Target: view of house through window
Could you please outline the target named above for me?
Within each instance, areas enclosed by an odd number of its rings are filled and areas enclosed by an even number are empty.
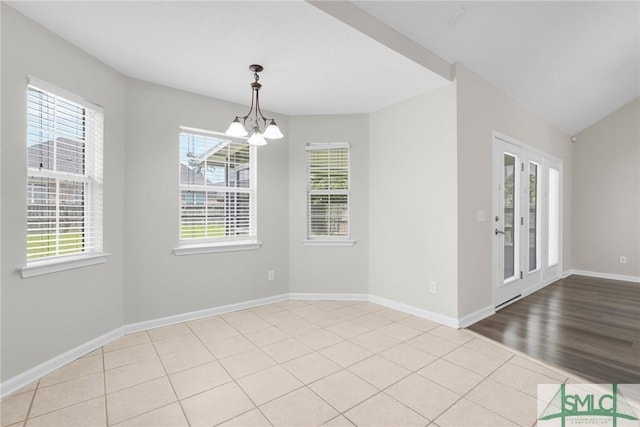
[[[192,242],[200,240],[214,241],[254,239],[256,235],[255,218],[255,191],[256,187],[255,170],[255,148],[244,141],[232,139],[224,135],[206,132],[199,133],[190,130],[181,132],[179,137],[180,199],[180,240]]]
[[[342,143],[307,144],[308,163],[307,226],[307,239],[340,238],[349,238],[349,175],[350,171],[349,150],[349,144]]]
[[[102,148],[103,118],[100,107],[91,108],[55,94],[55,90],[43,82],[32,81],[27,90],[27,257],[27,261],[40,260],[68,255],[97,252],[102,251]],[[47,91],[39,87],[46,86]]]

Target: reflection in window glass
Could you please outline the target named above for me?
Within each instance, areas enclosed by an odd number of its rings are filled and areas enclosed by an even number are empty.
[[[504,153],[504,214],[503,212],[504,221],[504,279],[507,280],[515,275],[515,233],[516,229],[514,226],[515,204],[515,194],[516,178],[515,174],[516,156]]]
[[[232,140],[224,136],[182,132],[179,137],[180,155],[180,240],[202,239],[219,240],[236,240],[240,238],[254,238],[256,233],[255,226],[255,180],[253,170],[255,151],[247,142]]]
[[[529,272],[536,270],[538,267],[538,216],[538,172],[539,168],[536,163],[530,162],[529,165],[529,254]]]

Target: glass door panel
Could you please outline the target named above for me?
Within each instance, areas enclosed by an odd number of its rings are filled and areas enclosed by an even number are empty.
[[[528,203],[529,209],[528,226],[529,230],[528,237],[528,272],[534,271],[539,268],[540,232],[540,222],[538,195],[539,193],[539,175],[540,168],[538,164],[534,162],[529,162],[529,178],[528,187],[529,198]]]
[[[559,170],[553,168],[549,168],[548,211],[548,266],[553,266],[559,263],[559,227],[560,219],[559,215],[560,209],[560,175]]]
[[[518,236],[517,219],[517,205],[516,201],[517,191],[517,177],[516,173],[517,157],[508,153],[504,153],[503,197],[504,239],[503,243],[504,265],[504,274],[503,279],[506,281],[516,276],[517,266],[517,240]]]

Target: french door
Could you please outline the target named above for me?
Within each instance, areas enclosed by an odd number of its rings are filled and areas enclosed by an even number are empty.
[[[542,285],[546,280],[560,275],[560,167],[559,162],[549,156],[513,142],[505,137],[494,136],[494,214],[493,218],[494,256],[494,279],[495,283],[494,300],[497,309]]]

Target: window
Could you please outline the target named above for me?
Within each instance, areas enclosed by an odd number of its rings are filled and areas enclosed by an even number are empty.
[[[350,146],[346,143],[320,143],[307,145],[307,169],[308,173],[307,192],[307,238],[306,242],[312,245],[314,241],[341,241],[353,243],[349,240],[350,232],[349,216],[350,198]]]
[[[548,199],[548,266],[553,266],[559,263],[559,247],[560,237],[559,233],[560,221],[560,173],[558,169],[549,167]]]
[[[36,79],[30,79],[27,91],[27,136],[26,140],[27,160],[27,255],[27,267],[20,270],[27,270],[29,266],[50,260],[64,261],[70,256],[102,254],[102,196],[103,174],[102,156],[103,144],[103,114],[101,108],[86,102],[75,96]]]
[[[231,244],[235,242],[256,242],[256,149],[243,140],[212,132],[184,128],[179,136],[180,216],[180,236],[181,246],[216,244]],[[178,249],[174,252],[179,255],[186,254]]]

